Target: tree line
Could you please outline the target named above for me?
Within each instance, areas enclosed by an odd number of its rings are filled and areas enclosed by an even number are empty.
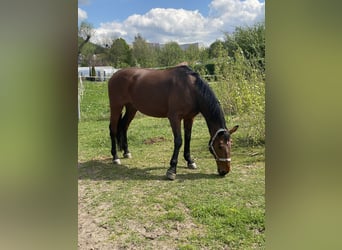
[[[201,65],[207,65],[205,69],[210,75],[214,73],[211,64],[215,64],[217,60],[224,58],[228,59],[230,58],[235,59],[236,51],[240,51],[244,56],[248,60],[263,71],[265,67],[265,27],[264,22],[259,23],[249,27],[237,27],[233,33],[225,33],[223,41],[217,40],[206,48],[201,48],[196,44],[191,44],[184,51],[177,42],[171,41],[161,46],[154,44],[148,43],[140,33],[136,35],[131,46],[122,38],[116,38],[108,41],[101,46],[89,42],[90,37],[94,34],[94,30],[91,24],[83,22],[79,28],[79,35],[78,39],[79,49],[79,66],[89,66],[110,65],[116,68],[133,67],[149,67],[153,68],[173,66],[181,62],[186,61],[190,66]]]

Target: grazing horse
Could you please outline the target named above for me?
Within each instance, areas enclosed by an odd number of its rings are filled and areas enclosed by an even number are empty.
[[[192,169],[197,167],[190,155],[190,148],[191,132],[194,118],[198,113],[202,113],[206,121],[211,138],[209,142],[209,149],[215,158],[219,175],[224,176],[230,171],[230,162],[231,140],[230,135],[237,130],[238,125],[228,131],[222,110],[218,101],[208,84],[200,78],[200,76],[187,66],[182,65],[162,70],[138,68],[129,68],[120,70],[113,75],[108,83],[108,91],[110,103],[110,123],[109,127],[111,140],[111,153],[113,157],[113,163],[120,164],[120,160],[117,154],[116,143],[118,144],[119,149],[124,151],[124,158],[130,158],[131,155],[128,149],[127,136],[127,130],[137,111],[139,111],[149,116],[158,117],[168,117],[171,126],[174,138],[174,149],[169,168],[166,173],[167,179],[174,180],[176,177],[176,170],[180,148],[182,144],[181,127],[181,120],[184,120],[184,135],[185,139],[184,152],[184,158],[187,162],[188,167]],[[125,106],[125,114],[122,116],[122,111]]]

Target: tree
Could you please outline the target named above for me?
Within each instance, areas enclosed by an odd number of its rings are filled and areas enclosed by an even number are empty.
[[[215,59],[219,58],[223,58],[228,56],[228,52],[224,47],[224,43],[222,41],[218,40],[217,40],[211,44],[209,48],[209,57],[213,59],[215,58]]]
[[[262,22],[250,27],[237,27],[232,34],[225,33],[225,47],[228,48],[229,56],[234,57],[235,51],[239,48],[241,48],[246,59],[248,59],[251,63],[255,63],[264,70],[265,68],[265,24],[266,23]]]
[[[78,55],[82,54],[81,53],[81,51],[85,44],[89,42],[90,38],[94,35],[95,31],[94,30],[93,25],[87,22],[83,21],[80,25],[78,29],[78,38],[79,36],[78,45]]]
[[[175,65],[183,61],[184,60],[183,51],[178,44],[179,43],[173,42],[168,42],[170,43],[166,43],[165,46],[161,49],[160,60],[160,66],[170,66]]]
[[[200,51],[197,45],[191,44],[185,51],[185,60],[191,65],[195,64],[196,62],[200,60]]]
[[[123,38],[119,38],[114,40],[108,54],[109,60],[114,67],[119,68],[127,67],[132,65],[132,54],[131,50],[126,42]]]
[[[93,65],[93,57],[95,53],[96,55],[95,49],[96,51],[95,45],[93,43],[89,42],[85,44],[84,45],[82,49],[82,60],[80,60],[80,65],[83,66],[88,66]]]
[[[133,43],[133,47],[132,51],[133,59],[134,60],[136,65],[142,67],[152,67],[156,65],[156,55],[155,51],[146,41],[139,33],[135,38]]]

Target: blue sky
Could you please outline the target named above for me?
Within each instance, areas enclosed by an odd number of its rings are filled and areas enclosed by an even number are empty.
[[[95,29],[95,34],[91,41],[100,44],[105,44],[118,37],[122,37],[130,44],[133,40],[135,35],[139,33],[149,42],[157,42],[164,43],[170,41],[175,41],[179,43],[184,43],[199,42],[207,46],[218,39],[223,39],[223,32],[232,32],[238,26],[251,25],[259,21],[264,20],[265,4],[263,0],[158,0],[78,0],[78,10],[79,22],[86,21],[92,24]]]

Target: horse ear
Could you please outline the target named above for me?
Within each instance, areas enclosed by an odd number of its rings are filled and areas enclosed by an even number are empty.
[[[230,128],[229,132],[231,134],[233,133],[238,129],[239,125],[234,126],[231,130]]]

